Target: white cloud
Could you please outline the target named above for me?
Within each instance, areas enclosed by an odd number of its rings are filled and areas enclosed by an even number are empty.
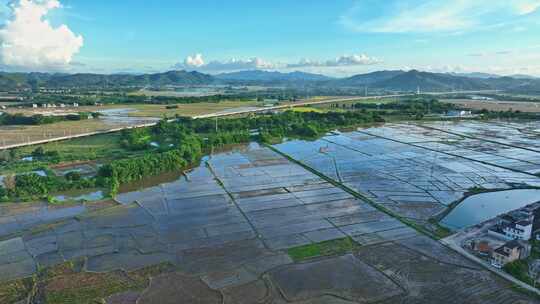
[[[214,73],[230,72],[246,70],[269,70],[288,71],[300,69],[301,70],[314,73],[336,73],[340,71],[350,73],[354,73],[354,69],[358,67],[366,67],[376,65],[382,63],[380,59],[363,54],[343,55],[330,60],[320,61],[307,59],[303,59],[295,63],[289,63],[274,61],[267,61],[258,57],[254,57],[250,59],[240,59],[218,60],[206,61],[202,54],[196,54],[187,57],[180,63],[173,66],[173,68],[178,69],[193,70],[205,73]]]
[[[9,19],[0,31],[0,56],[3,64],[17,68],[42,70],[43,69],[63,69],[68,68],[74,55],[78,53],[83,44],[83,37],[75,34],[64,24],[54,28],[45,17],[50,10],[61,8],[61,3],[57,0],[19,0],[18,2],[11,5],[12,12]]]
[[[196,54],[193,56],[187,56],[185,60],[184,59],[184,64],[186,67],[190,67],[195,68],[200,67],[204,65],[204,61],[202,55],[203,54]]]
[[[326,62],[327,66],[345,66],[366,65],[371,65],[381,63],[382,61],[376,58],[370,57],[364,54],[358,54],[360,55],[341,56],[337,58],[333,61],[328,61]]]
[[[354,55],[344,55],[336,58],[332,60],[328,60],[323,62],[319,61],[315,61],[307,59],[303,59],[296,63],[287,65],[288,68],[314,67],[333,67],[352,66],[373,65],[378,64],[383,62],[377,58],[366,56],[368,55],[362,54]]]
[[[416,0],[405,4],[401,1],[391,0],[377,3],[372,0],[357,1],[353,7],[340,17],[340,23],[351,30],[361,32],[394,33],[408,33],[461,32],[473,29],[501,27],[521,22],[528,15],[540,10],[540,0],[430,0]]]
[[[203,72],[211,72],[215,73],[220,72],[234,71],[254,69],[270,69],[277,68],[278,65],[264,60],[260,58],[256,57],[248,59],[236,59],[234,58],[229,60],[223,61],[214,60],[207,63],[204,61],[202,54],[197,54],[193,56],[187,56],[183,63],[176,64],[173,68],[182,69],[195,70]]]
[[[515,8],[519,15],[524,15],[533,13],[537,11],[540,7],[540,0],[528,0],[530,1],[524,0],[526,1],[515,1]]]

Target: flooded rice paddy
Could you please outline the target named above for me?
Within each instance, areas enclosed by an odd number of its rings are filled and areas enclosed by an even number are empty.
[[[120,194],[116,200],[127,205],[134,201],[160,222],[160,227],[167,236],[167,241],[173,243],[180,239],[182,248],[192,248],[208,242],[225,242],[229,240],[259,237],[268,248],[275,250],[349,236],[363,238],[369,238],[372,243],[380,240],[414,236],[416,232],[398,221],[378,211],[373,207],[325,181],[267,148],[254,144],[231,152],[214,155],[204,164],[188,172],[178,180],[142,190]],[[383,231],[395,229],[394,235],[386,237]],[[363,223],[376,221],[380,223],[371,226]]]
[[[428,219],[446,211],[450,204],[462,198],[471,188],[494,189],[511,189],[517,186],[524,187],[540,187],[540,179],[535,175],[540,167],[540,154],[520,147],[468,138],[454,133],[443,132],[422,126],[409,124],[388,124],[382,127],[372,128],[325,137],[315,141],[292,141],[275,146],[282,152],[360,193],[367,198],[400,216],[425,224]],[[520,142],[526,147],[526,142]]]
[[[509,283],[502,281],[404,223],[403,219],[427,226],[430,218],[445,211],[473,187],[496,190],[540,186],[540,180],[537,176],[539,154],[530,148],[529,141],[535,139],[538,124],[525,127],[511,124],[487,123],[483,126],[466,124],[445,125],[445,131],[433,129],[440,125],[389,124],[379,127],[326,136],[315,141],[289,141],[270,148],[253,143],[209,156],[197,167],[124,187],[116,198],[118,206],[90,212],[83,204],[60,210],[58,214],[50,213],[57,209],[45,205],[0,208],[0,281],[32,275],[39,268],[78,258],[84,258],[84,269],[91,272],[129,271],[164,262],[174,263],[182,271],[154,280],[146,297],[174,296],[182,298],[207,295],[208,303],[243,303],[245,294],[265,295],[248,303],[346,303],[396,303],[396,297],[412,303],[453,303],[456,297],[471,303],[533,303],[529,298],[510,289]],[[347,255],[294,263],[286,252],[288,248],[350,236],[362,248]],[[489,142],[482,137],[491,127],[502,128],[505,136]],[[194,290],[181,288],[183,283],[198,286]],[[38,225],[39,229],[27,230]]]
[[[83,201],[97,201],[103,199],[105,196],[102,190],[95,190],[91,191],[86,190],[82,191],[73,191],[66,193],[60,195],[54,196],[55,200],[61,202],[76,201],[74,202]]]

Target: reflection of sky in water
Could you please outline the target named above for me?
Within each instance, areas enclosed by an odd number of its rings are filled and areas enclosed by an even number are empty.
[[[540,190],[536,189],[530,190],[514,190],[477,194],[466,199],[461,203],[441,221],[442,224],[454,229],[458,229],[475,225],[500,215],[536,202],[540,200]]]
[[[468,139],[462,139],[453,145],[440,145],[440,140],[446,140],[443,133],[438,130],[430,143],[416,134],[425,134],[427,138],[432,131],[413,125],[397,124],[388,124],[383,127],[366,129],[362,131],[349,132],[334,136],[327,136],[315,141],[307,141],[295,140],[274,146],[281,151],[334,179],[343,181],[348,186],[368,196],[372,196],[376,202],[398,204],[405,215],[411,213],[422,218],[432,216],[442,211],[451,203],[458,200],[472,187],[479,187],[487,189],[511,189],[513,184],[526,184],[532,186],[540,185],[540,178],[490,165],[484,162],[491,162],[496,165],[512,166],[514,170],[524,169],[520,166],[527,164],[527,168],[531,169],[532,164],[517,159],[511,160],[502,156],[514,152],[513,158],[522,157],[530,160],[539,159],[538,153],[519,149],[512,150],[505,146]],[[465,157],[478,158],[481,162],[469,160],[457,155],[451,155],[422,148],[426,145],[440,151],[442,146],[447,150],[457,151]],[[423,213],[415,211],[407,206],[421,202],[425,207]],[[464,143],[476,144],[478,151],[469,149]],[[500,213],[496,209],[493,215],[488,215],[488,219]],[[412,144],[399,142],[404,138]],[[449,138],[456,139],[455,135],[448,134]],[[375,137],[375,133],[386,138]],[[488,150],[491,154],[483,153]]]
[[[65,195],[59,195],[55,197],[55,199],[61,202],[72,200],[73,201],[83,201],[81,200],[90,201],[95,201],[103,198],[104,196],[102,191],[94,191],[96,192],[87,193],[80,195],[75,196]]]

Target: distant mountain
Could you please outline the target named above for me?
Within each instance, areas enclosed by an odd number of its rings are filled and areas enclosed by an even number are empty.
[[[470,73],[448,73],[449,75],[461,77],[478,78],[486,79],[493,78],[497,78],[502,77],[502,76],[495,74],[486,73],[476,72],[472,72]]]
[[[394,77],[404,74],[406,72],[399,70],[392,71],[381,71],[373,72],[365,74],[361,74],[346,78],[335,80],[329,84],[340,86],[350,87],[371,85],[383,81],[388,80]]]
[[[214,83],[215,79],[210,75],[204,74],[197,72],[175,71],[171,71],[162,73],[135,75],[131,74],[110,74],[112,75],[83,73],[77,74],[58,74],[36,73],[0,73],[0,91],[28,88],[35,86],[40,86],[52,88],[93,87],[137,86],[189,85],[201,85]]]
[[[215,78],[225,81],[254,82],[270,82],[268,83],[277,82],[312,82],[327,81],[333,79],[327,76],[297,71],[288,73],[284,73],[275,71],[249,70],[236,72],[226,73],[215,75]]]
[[[407,72],[403,71],[381,71],[357,75],[350,77],[327,82],[326,85],[334,87],[353,87],[360,88],[366,86],[372,88],[390,91],[416,91],[418,87],[423,91],[442,91],[465,90],[504,90],[516,92],[540,92],[540,79],[531,77],[523,77],[524,75],[517,75],[517,77],[504,77],[499,75],[483,73],[470,73],[466,74],[448,73],[435,73],[412,70]]]
[[[416,91],[418,87],[423,91],[441,91],[464,90],[486,90],[491,89],[491,86],[480,79],[457,76],[446,74],[423,72],[415,70],[408,71],[410,72],[403,73],[389,79],[377,82],[374,86],[382,89],[404,91]]]
[[[493,88],[491,89],[504,90],[513,92],[532,93],[540,93],[540,79],[536,78],[537,79],[520,79],[507,76],[506,77],[494,78],[485,81]]]
[[[0,72],[0,91],[7,91],[28,88],[46,87],[51,88],[67,88],[80,87],[93,88],[131,86],[202,85],[219,84],[232,84],[273,85],[296,87],[316,87],[337,88],[343,91],[352,88],[361,89],[365,86],[374,89],[379,89],[387,91],[416,91],[419,86],[422,91],[482,90],[505,90],[510,92],[527,93],[540,93],[540,79],[524,75],[506,76],[486,77],[491,74],[469,74],[478,77],[468,77],[445,73],[433,73],[414,70],[408,71],[380,71],[338,79],[316,74],[301,72],[286,73],[254,70],[220,74],[214,76],[197,72],[177,71],[149,74],[114,74],[110,75],[85,73],[81,74],[15,73]]]
[[[102,74],[72,74],[52,77],[43,84],[49,87],[72,87],[95,86],[143,86],[148,85],[152,86],[173,85],[194,85],[209,84],[214,82],[214,78],[209,75],[197,72],[175,71],[164,72],[166,73],[145,74],[141,75],[121,74],[104,75]]]
[[[509,77],[517,79],[538,79],[540,78],[529,75],[519,74],[513,74],[515,75],[510,75]]]

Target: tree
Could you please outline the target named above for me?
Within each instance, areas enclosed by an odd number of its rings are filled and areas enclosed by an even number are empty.
[[[41,147],[37,147],[32,153],[32,156],[37,158],[41,158],[41,157],[45,156],[45,152],[43,148],[43,147],[39,146]]]
[[[15,160],[17,157],[17,150],[15,149],[10,149],[9,152],[9,156],[11,160]]]
[[[82,178],[81,177],[80,173],[75,171],[72,171],[65,174],[65,178],[68,180],[73,181],[78,181]]]

